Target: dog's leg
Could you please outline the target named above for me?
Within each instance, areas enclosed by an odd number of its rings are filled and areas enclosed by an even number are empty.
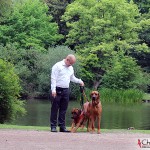
[[[80,123],[78,123],[75,128],[72,128],[74,129],[70,132],[74,132],[72,133],[76,132],[80,125]]]
[[[100,134],[100,126],[101,120],[101,116],[98,116],[98,121],[97,119],[98,123],[97,133]]]
[[[96,121],[95,117],[92,122],[92,132],[95,132],[95,119]]]
[[[87,132],[90,132],[88,130],[89,122],[89,118],[87,118],[87,126],[86,126],[87,128]]]
[[[71,127],[71,132],[75,126],[75,124],[73,120]]]
[[[89,119],[88,127],[87,131],[89,132],[92,131],[93,118],[90,116]]]
[[[86,119],[87,118],[84,118],[81,124],[81,130],[83,130],[85,125]]]
[[[87,132],[91,132],[90,131],[91,120],[89,116],[87,128]]]
[[[71,132],[73,132],[73,133],[77,131],[77,130],[80,126],[82,121],[82,119],[80,119],[75,128],[73,128]]]
[[[86,126],[87,128],[88,127],[88,123],[89,121],[88,117],[84,115],[83,123],[82,124],[82,128],[84,128]],[[86,125],[86,121],[87,122],[87,126]]]
[[[95,119],[92,115],[91,126],[91,132],[93,133],[95,130],[95,124],[94,126],[95,122]]]

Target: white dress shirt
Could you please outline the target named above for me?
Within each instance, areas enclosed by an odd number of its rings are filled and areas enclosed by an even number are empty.
[[[52,67],[51,78],[51,88],[52,92],[55,92],[56,91],[56,87],[67,88],[69,88],[70,81],[77,83],[82,84],[83,81],[82,80],[75,77],[74,74],[74,70],[72,66],[67,67],[65,63],[65,60],[61,60],[63,61],[58,62]]]

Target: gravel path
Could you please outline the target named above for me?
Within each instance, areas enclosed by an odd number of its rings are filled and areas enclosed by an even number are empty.
[[[141,149],[138,144],[138,139],[145,138],[150,138],[150,134],[135,133],[131,133],[127,131],[116,132],[108,133],[107,132],[99,134],[93,133],[94,134],[84,132],[70,133],[64,133],[56,132],[58,133],[53,133],[46,131],[40,131],[20,130],[0,129],[0,150],[139,150]],[[150,148],[144,148],[145,150],[149,150]]]

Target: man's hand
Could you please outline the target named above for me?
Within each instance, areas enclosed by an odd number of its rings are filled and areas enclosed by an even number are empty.
[[[56,95],[56,92],[54,92],[56,91],[52,92],[52,97],[54,97],[55,99]]]
[[[84,82],[83,81],[80,85],[80,86],[84,86]]]

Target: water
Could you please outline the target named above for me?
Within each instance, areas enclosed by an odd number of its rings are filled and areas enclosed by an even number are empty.
[[[101,124],[101,128],[106,129],[126,129],[129,127],[133,127],[136,129],[146,130],[150,130],[150,116],[149,118],[150,110],[150,104],[147,103],[127,105],[119,104],[113,103],[115,104],[102,103],[103,107],[102,118]],[[17,118],[19,119],[14,122],[14,124],[20,125],[31,126],[49,126],[50,107],[51,107],[50,101],[44,100],[28,100],[26,104],[26,106],[27,114],[23,117]],[[76,102],[70,101],[66,117],[66,124],[67,126],[71,126],[71,109],[74,107],[80,108],[80,106],[79,102]]]

